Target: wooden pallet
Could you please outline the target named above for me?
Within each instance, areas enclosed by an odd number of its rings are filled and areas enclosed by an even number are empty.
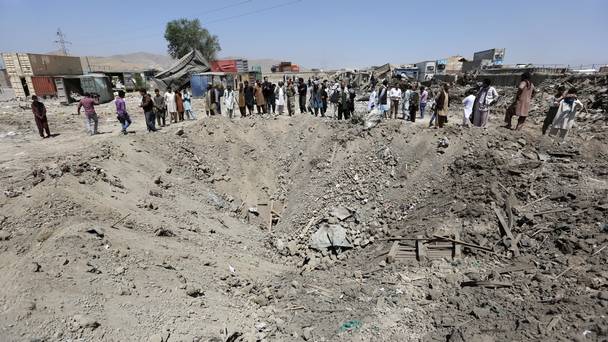
[[[430,238],[426,238],[419,234],[416,238],[406,240],[405,239],[394,241],[390,248],[386,257],[386,263],[393,263],[402,260],[419,260],[417,261],[440,259],[452,259],[461,257],[461,244],[436,237]],[[457,232],[452,240],[459,241],[459,235]]]

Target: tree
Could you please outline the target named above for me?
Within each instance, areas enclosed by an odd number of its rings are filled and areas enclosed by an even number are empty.
[[[140,73],[134,73],[133,75],[133,79],[135,86],[136,89],[145,89],[146,87],[146,83],[144,79],[142,77]]]
[[[190,20],[183,18],[182,19],[174,20],[167,23],[164,36],[168,43],[168,54],[174,58],[178,59],[189,53],[194,49],[199,50],[206,59],[210,61],[215,59],[217,53],[221,50],[217,35],[211,35],[208,30],[202,27],[198,19]]]

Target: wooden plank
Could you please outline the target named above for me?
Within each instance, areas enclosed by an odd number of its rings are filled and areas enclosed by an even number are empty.
[[[567,207],[569,208],[563,208],[546,211],[541,212],[532,214],[535,216],[538,216],[547,214],[556,213],[569,210],[572,208]]]
[[[514,238],[511,231],[509,226],[502,212],[502,210],[498,208],[494,208],[495,213],[502,227],[503,231],[501,235],[505,235],[512,240],[514,239]]]
[[[522,271],[531,270],[535,268],[535,266],[531,264],[525,264],[523,265],[517,265],[495,270],[496,272],[500,274],[516,272]]]
[[[538,199],[528,203],[519,208],[519,210],[522,210],[524,208],[541,201],[549,197],[549,195],[542,197]]]
[[[494,208],[494,210],[497,216],[499,221],[503,228],[504,234],[505,235],[510,239],[510,249],[512,252],[514,257],[516,257],[520,255],[519,250],[517,245],[519,241],[515,239],[508,224],[499,208]]]
[[[299,237],[302,238],[304,237],[307,232],[311,227],[317,219],[316,215],[315,217],[312,217],[302,231],[300,232]]]
[[[513,208],[513,204],[514,200],[513,199],[514,195],[512,190],[511,188],[508,192],[505,203],[505,208],[507,215],[509,227],[509,229],[512,229],[514,225],[515,217],[514,219]]]
[[[461,258],[462,254],[461,249],[461,244],[457,243],[456,241],[452,241],[453,245],[453,258]],[[458,231],[455,232],[454,240],[460,240],[460,235]]]
[[[273,216],[273,212],[274,202],[275,201],[271,200],[270,205],[269,215],[268,230],[270,233],[272,230]]]
[[[423,242],[424,238],[422,235],[418,235],[417,238],[416,245],[416,249],[418,260],[421,261],[425,260],[427,258],[426,247],[424,243]]]
[[[478,286],[490,288],[496,288],[511,287],[512,283],[508,282],[504,282],[482,281],[468,281],[466,282],[461,283],[462,288],[463,287],[468,286]]]
[[[448,241],[450,241],[458,244],[464,246],[471,248],[478,249],[490,252],[493,252],[493,249],[486,247],[481,246],[454,239],[451,238],[438,235],[434,235],[434,237]]]
[[[388,263],[392,263],[395,261],[399,246],[399,242],[397,241],[395,241],[391,247],[388,254],[386,258],[386,262]]]

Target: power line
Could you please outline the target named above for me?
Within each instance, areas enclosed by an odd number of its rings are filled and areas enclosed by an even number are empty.
[[[58,39],[53,42],[60,44],[59,45],[61,52],[62,50],[63,55],[67,56],[68,54],[67,46],[65,45],[73,44],[65,39],[66,37],[64,33],[62,32],[60,28],[58,28],[56,34],[56,35]]]
[[[303,1],[301,0],[296,0],[292,1],[276,5],[260,9],[236,15],[218,19],[217,20],[207,21],[206,24],[213,23],[221,22],[224,21],[238,18],[267,11],[282,7],[288,6]]]
[[[243,0],[238,2],[220,7],[215,8],[204,11],[205,12],[194,13],[191,15],[204,15],[217,12],[236,7],[252,2],[254,0]],[[133,30],[129,30],[130,33],[138,32],[142,31],[146,31],[153,28],[157,28],[158,27],[157,23],[152,25],[140,26]],[[123,31],[112,33],[114,34],[123,36],[124,30]],[[89,37],[89,35],[85,36],[80,37]]]
[[[260,13],[295,4],[303,0],[294,0],[275,5],[266,7],[252,11],[247,12],[206,22],[203,22],[204,25],[211,23],[216,23],[251,15]],[[154,37],[158,37],[158,34],[151,34],[147,33],[147,34],[132,36],[127,39],[118,38],[114,41],[98,42],[92,42],[78,45],[83,46],[106,46],[111,44],[116,45],[120,45],[133,42],[136,39],[140,39]],[[253,0],[248,0],[219,8],[213,10],[218,11],[227,7],[233,7]]]
[[[214,9],[210,9],[212,10],[205,11],[205,14],[217,12],[223,10],[241,5],[253,1],[251,0],[245,0],[234,4],[223,6],[225,7],[221,7]]]

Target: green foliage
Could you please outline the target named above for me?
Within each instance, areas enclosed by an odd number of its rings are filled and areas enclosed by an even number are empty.
[[[164,37],[168,43],[168,54],[174,58],[178,59],[189,53],[193,49],[199,50],[206,59],[210,61],[215,59],[218,52],[221,50],[218,37],[210,34],[208,30],[202,27],[198,19],[190,20],[183,18],[182,19],[174,20],[167,23]]]
[[[142,77],[140,73],[134,73],[133,75],[133,79],[135,86],[136,89],[145,89],[146,87],[146,83],[144,79]]]

